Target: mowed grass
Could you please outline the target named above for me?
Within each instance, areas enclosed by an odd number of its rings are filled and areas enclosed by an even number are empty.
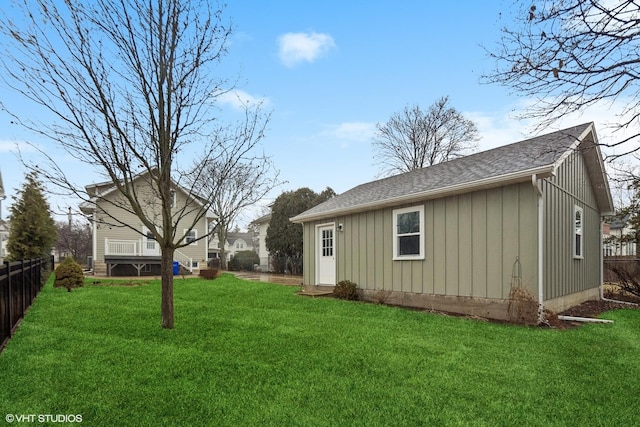
[[[0,358],[0,414],[81,414],[82,425],[159,426],[213,425],[388,426],[409,425],[538,426],[639,425],[640,416],[640,310],[619,310],[602,316],[615,321],[613,325],[586,325],[567,331],[499,324],[370,304],[294,295],[297,288],[243,281],[224,274],[214,281],[191,279],[175,280],[175,330],[160,329],[160,283],[155,280],[143,286],[86,286],[70,293],[47,284]]]

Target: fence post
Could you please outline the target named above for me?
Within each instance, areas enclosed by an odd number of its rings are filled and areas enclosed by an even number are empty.
[[[21,285],[20,283],[21,289],[21,299],[22,301],[20,317],[23,317],[25,312],[26,304],[26,279],[25,260],[22,260],[21,263]]]
[[[29,302],[27,306],[28,307],[29,307],[35,298],[34,286],[35,284],[34,280],[35,272],[34,268],[36,264],[36,259],[31,259],[30,261],[29,272],[29,280],[28,284],[29,292]],[[26,308],[25,306],[25,310],[26,312]]]
[[[42,268],[45,263],[45,258],[39,258],[36,273],[36,294],[39,293],[42,288]]]
[[[8,326],[7,337],[12,337],[13,313],[13,300],[12,289],[11,266],[10,262],[6,261],[7,275],[7,306],[8,322]]]

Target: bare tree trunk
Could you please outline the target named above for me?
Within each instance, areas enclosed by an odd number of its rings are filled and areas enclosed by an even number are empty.
[[[174,249],[170,247],[162,247],[161,274],[161,280],[162,284],[161,297],[161,305],[162,327],[166,329],[174,329],[174,316],[173,293],[173,259]]]

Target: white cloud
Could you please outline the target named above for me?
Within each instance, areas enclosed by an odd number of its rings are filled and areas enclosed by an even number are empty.
[[[34,147],[30,144],[26,142],[22,141],[18,141],[0,140],[0,152],[8,152],[12,153],[23,152],[31,152],[36,151]]]
[[[338,142],[343,149],[353,142],[357,143],[370,142],[375,132],[375,123],[361,122],[346,122],[340,124],[327,126],[323,131],[318,134],[318,139],[327,143]]]
[[[594,122],[599,141],[602,145],[603,154],[607,155],[624,153],[634,146],[638,142],[622,144],[622,146],[609,148],[603,145],[612,145],[630,136],[640,133],[640,124],[626,128],[619,128],[618,124],[629,118],[629,113],[624,110],[629,104],[628,100],[620,99],[611,103],[602,102],[587,108],[581,112],[566,115],[554,123],[551,127],[536,131],[534,121],[518,119],[518,115],[531,104],[525,100],[508,109],[489,112],[464,112],[465,117],[475,122],[478,127],[481,138],[479,145],[480,149],[484,150],[519,141],[540,134],[547,133],[588,122]]]
[[[313,33],[287,33],[278,37],[279,52],[279,56],[284,65],[288,67],[292,67],[302,62],[313,62],[336,46],[333,37],[327,34],[311,32]]]
[[[371,140],[375,131],[375,123],[359,122],[346,122],[348,123],[343,123],[334,128],[333,132],[336,138],[343,140],[347,140],[357,142],[367,142]]]
[[[525,139],[527,134],[527,124],[520,120],[515,119],[511,111],[506,111],[502,110],[494,112],[476,112],[464,113],[464,116],[476,123],[481,138],[478,144],[479,150],[482,151],[505,145]]]
[[[218,96],[218,100],[221,104],[229,106],[236,110],[244,110],[244,108],[254,106],[261,104],[264,106],[269,104],[268,98],[255,97],[244,91],[240,90],[234,90],[232,91],[226,92]]]

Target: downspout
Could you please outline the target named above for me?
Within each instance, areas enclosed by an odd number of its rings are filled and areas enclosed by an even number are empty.
[[[600,299],[603,300],[604,298],[604,279],[603,274],[604,266],[603,243],[603,235],[604,219],[605,218],[601,217],[599,234],[600,238],[599,245],[600,249],[599,264],[599,278],[600,284],[599,288],[600,294]]]
[[[536,191],[537,195],[537,203],[538,213],[537,217],[538,221],[538,236],[537,240],[538,252],[538,319],[539,323],[544,322],[544,296],[543,287],[544,283],[543,276],[543,262],[544,252],[543,248],[544,240],[543,228],[544,224],[544,205],[542,185],[542,181],[539,180],[536,174],[532,174],[532,184]]]

